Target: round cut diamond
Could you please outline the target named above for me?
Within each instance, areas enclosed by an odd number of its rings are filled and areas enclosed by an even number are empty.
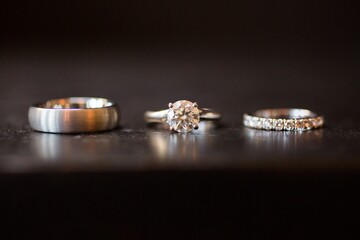
[[[306,130],[308,130],[312,128],[313,127],[312,120],[310,119],[304,119],[303,122],[305,131]]]
[[[299,131],[301,131],[305,130],[305,124],[303,119],[296,119],[295,122],[295,129]]]
[[[170,126],[171,129],[176,131],[179,132],[185,133],[189,132],[193,130],[193,128],[197,128],[200,120],[200,112],[196,104],[186,100],[181,100],[171,104],[167,116],[167,122]]]
[[[262,121],[261,118],[254,117],[253,119],[255,126],[255,128],[260,129],[261,129],[263,124],[262,125]]]
[[[263,128],[267,130],[271,130],[272,129],[273,121],[272,119],[264,119],[263,122]]]
[[[257,117],[250,117],[249,126],[253,128],[256,128],[257,127],[258,119]]]
[[[283,120],[281,119],[275,119],[273,123],[273,127],[274,129],[280,131],[278,130],[283,130],[284,126]]]
[[[251,117],[247,115],[244,115],[243,119],[244,117],[244,121],[243,121],[245,126],[251,126]]]
[[[284,119],[284,129],[287,130],[294,130],[295,128],[295,120],[290,119],[286,119],[285,121]]]

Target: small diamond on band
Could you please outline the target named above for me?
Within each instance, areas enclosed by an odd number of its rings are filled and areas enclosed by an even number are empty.
[[[274,119],[264,119],[266,118],[262,119],[262,121],[261,121],[263,125],[262,125],[264,129],[269,130],[271,130],[273,126],[273,123]]]
[[[284,130],[295,130],[295,120],[291,119],[286,119],[282,120],[284,121]]]
[[[284,120],[282,119],[275,119],[273,122],[273,129],[278,130],[283,130],[284,126]]]

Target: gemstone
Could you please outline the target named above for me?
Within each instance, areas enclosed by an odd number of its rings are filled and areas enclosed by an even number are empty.
[[[251,117],[249,123],[249,127],[256,128],[259,120],[259,118],[255,117]]]
[[[243,122],[245,126],[249,127],[251,123],[251,117],[247,115],[244,115],[243,119],[245,120]]]
[[[273,120],[271,119],[264,119],[263,122],[263,128],[267,130],[271,130],[273,125]]]
[[[263,125],[262,120],[261,118],[256,118],[258,117],[255,118],[254,116],[253,121],[254,119],[255,128],[260,129],[262,129]]]
[[[312,128],[313,126],[312,119],[304,119],[303,121],[304,129],[308,130]]]
[[[284,129],[287,130],[294,130],[295,126],[295,121],[291,119],[285,119],[284,122]]]
[[[196,104],[192,102],[185,100],[181,100],[171,104],[167,116],[167,122],[172,130],[183,133],[187,133],[191,131],[195,128],[197,128],[198,125],[200,121],[200,112]]]
[[[283,130],[284,126],[284,124],[283,119],[275,119],[273,122],[273,128],[276,130]]]
[[[305,130],[305,123],[303,119],[297,119],[299,120],[295,120],[295,128],[298,132],[299,131]]]

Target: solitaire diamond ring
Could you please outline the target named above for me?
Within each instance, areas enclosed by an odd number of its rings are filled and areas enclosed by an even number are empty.
[[[173,103],[169,103],[168,106],[169,108],[165,110],[155,111],[149,111],[145,112],[145,121],[148,123],[168,123],[170,127],[170,130],[175,131],[182,133],[186,133],[191,132],[194,128],[196,131],[199,127],[199,123],[201,119],[206,120],[217,120],[221,118],[221,114],[210,109],[206,108],[200,108],[196,102],[192,102],[187,100],[180,100]]]
[[[243,124],[247,127],[258,129],[269,130],[275,130],[279,131],[283,130],[292,131],[301,131],[314,129],[322,127],[324,123],[324,117],[319,115],[309,110],[305,109],[287,108],[282,109],[265,109],[256,111],[252,114],[243,114]]]

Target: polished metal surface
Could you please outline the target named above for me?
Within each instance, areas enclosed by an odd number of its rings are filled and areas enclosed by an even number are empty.
[[[259,110],[253,113],[252,115],[257,117],[264,118],[281,118],[290,119],[309,118],[313,118],[318,116],[317,114],[311,111],[306,109],[290,108],[280,108],[276,109],[265,109]]]
[[[120,118],[120,111],[118,105],[108,99],[87,97],[74,97],[68,98],[50,100],[44,103],[36,104],[32,105],[29,109],[28,116],[31,128],[37,131],[53,133],[68,133],[91,132],[110,130],[118,126]]]
[[[145,121],[148,123],[162,123],[166,122],[169,109],[164,109],[166,110],[154,111],[146,111],[144,115]],[[221,118],[221,114],[209,108],[199,108],[200,112],[200,119],[207,120],[217,120]]]

